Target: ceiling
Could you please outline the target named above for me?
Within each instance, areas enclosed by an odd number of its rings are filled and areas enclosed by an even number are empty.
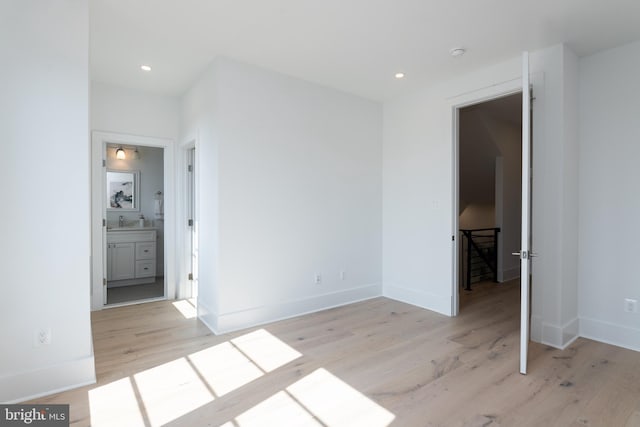
[[[532,50],[564,42],[580,56],[640,39],[640,0],[545,0],[525,1],[503,0],[134,0],[90,0],[90,51],[92,80],[158,93],[179,95],[185,92],[209,63],[219,54],[306,80],[376,100],[386,100],[405,93],[430,81],[469,72],[477,68],[516,56],[523,50]],[[451,58],[449,49],[461,46],[468,50],[463,57]],[[150,64],[154,69],[147,74],[139,69],[141,64]],[[403,80],[395,80],[394,75],[398,70],[407,74]]]

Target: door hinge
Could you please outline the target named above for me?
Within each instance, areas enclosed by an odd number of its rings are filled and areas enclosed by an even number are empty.
[[[455,241],[455,235],[452,235],[452,241]]]
[[[103,219],[102,222],[102,226],[105,227],[106,225],[106,219]]]
[[[188,280],[193,280],[193,273],[189,273],[188,276]]]
[[[106,167],[106,161],[104,158],[102,161],[102,167]]]
[[[189,219],[188,222],[188,226],[192,227],[193,225],[193,219]]]
[[[103,286],[106,286],[107,284],[107,279],[105,278],[103,278]]]
[[[193,165],[188,165],[188,172],[193,172]]]

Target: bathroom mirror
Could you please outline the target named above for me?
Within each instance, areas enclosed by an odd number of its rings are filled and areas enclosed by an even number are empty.
[[[140,211],[140,206],[139,183],[140,171],[108,170],[106,176],[107,210],[120,211]]]

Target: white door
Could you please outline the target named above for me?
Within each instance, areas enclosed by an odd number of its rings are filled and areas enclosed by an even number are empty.
[[[106,160],[107,158],[106,145],[103,141],[98,142],[94,141],[94,150],[99,145],[99,155],[101,167],[97,168],[100,178],[100,191],[93,191],[96,196],[99,197],[98,205],[100,206],[100,216],[102,219],[102,226],[100,230],[102,250],[102,262],[101,266],[102,282],[102,306],[107,305],[108,301],[108,280],[112,280],[113,266],[110,260],[110,253],[111,249],[107,243],[106,228],[107,230],[106,213]],[[107,272],[103,271],[106,265]]]
[[[195,180],[195,148],[188,150],[187,163],[188,176],[187,183],[187,208],[189,221],[190,261],[189,259],[191,287],[188,296],[191,298],[197,298],[198,289],[197,274],[197,258],[198,254],[196,210],[195,203],[196,181]]]
[[[530,324],[530,279],[531,253],[531,177],[531,129],[530,92],[529,53],[524,51],[522,59],[522,209],[521,232],[521,249],[519,254],[521,261],[521,312],[520,335],[520,374],[526,374]]]

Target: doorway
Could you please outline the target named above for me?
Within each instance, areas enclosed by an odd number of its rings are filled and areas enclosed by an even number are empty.
[[[519,287],[520,259],[510,255],[520,247],[521,225],[522,131],[522,93],[518,92],[458,108],[458,137],[459,141],[458,172],[458,242],[458,280],[459,310],[464,311],[467,306],[477,304],[481,298],[488,298],[505,290],[498,288],[512,287],[514,295]]]
[[[106,236],[107,249],[106,276],[107,282],[103,297],[106,306],[118,304],[164,299],[166,286],[164,274],[164,169],[164,149],[159,147],[149,147],[137,145],[130,146],[106,143]]]
[[[175,244],[173,205],[173,159],[173,144],[171,140],[101,132],[92,132],[92,283],[91,294],[93,310],[117,306],[174,298],[175,292]]]
[[[521,73],[519,78],[481,88],[449,99],[452,115],[452,168],[453,172],[452,183],[452,242],[452,283],[451,314],[457,317],[460,307],[459,278],[460,239],[456,237],[459,231],[460,158],[459,154],[460,140],[460,109],[518,93],[522,96],[521,112],[522,116],[521,137],[522,157],[521,180],[521,218],[520,249],[511,253],[520,259],[520,289],[519,302],[520,320],[518,328],[520,340],[520,362],[519,373],[527,374],[528,352],[532,307],[535,307],[531,291],[531,259],[538,255],[532,251],[532,190],[533,176],[532,147],[533,133],[531,124],[534,119],[533,100],[532,91],[535,86],[543,94],[542,73],[530,74],[530,58],[528,52],[522,52]],[[496,270],[498,262],[496,258]]]

